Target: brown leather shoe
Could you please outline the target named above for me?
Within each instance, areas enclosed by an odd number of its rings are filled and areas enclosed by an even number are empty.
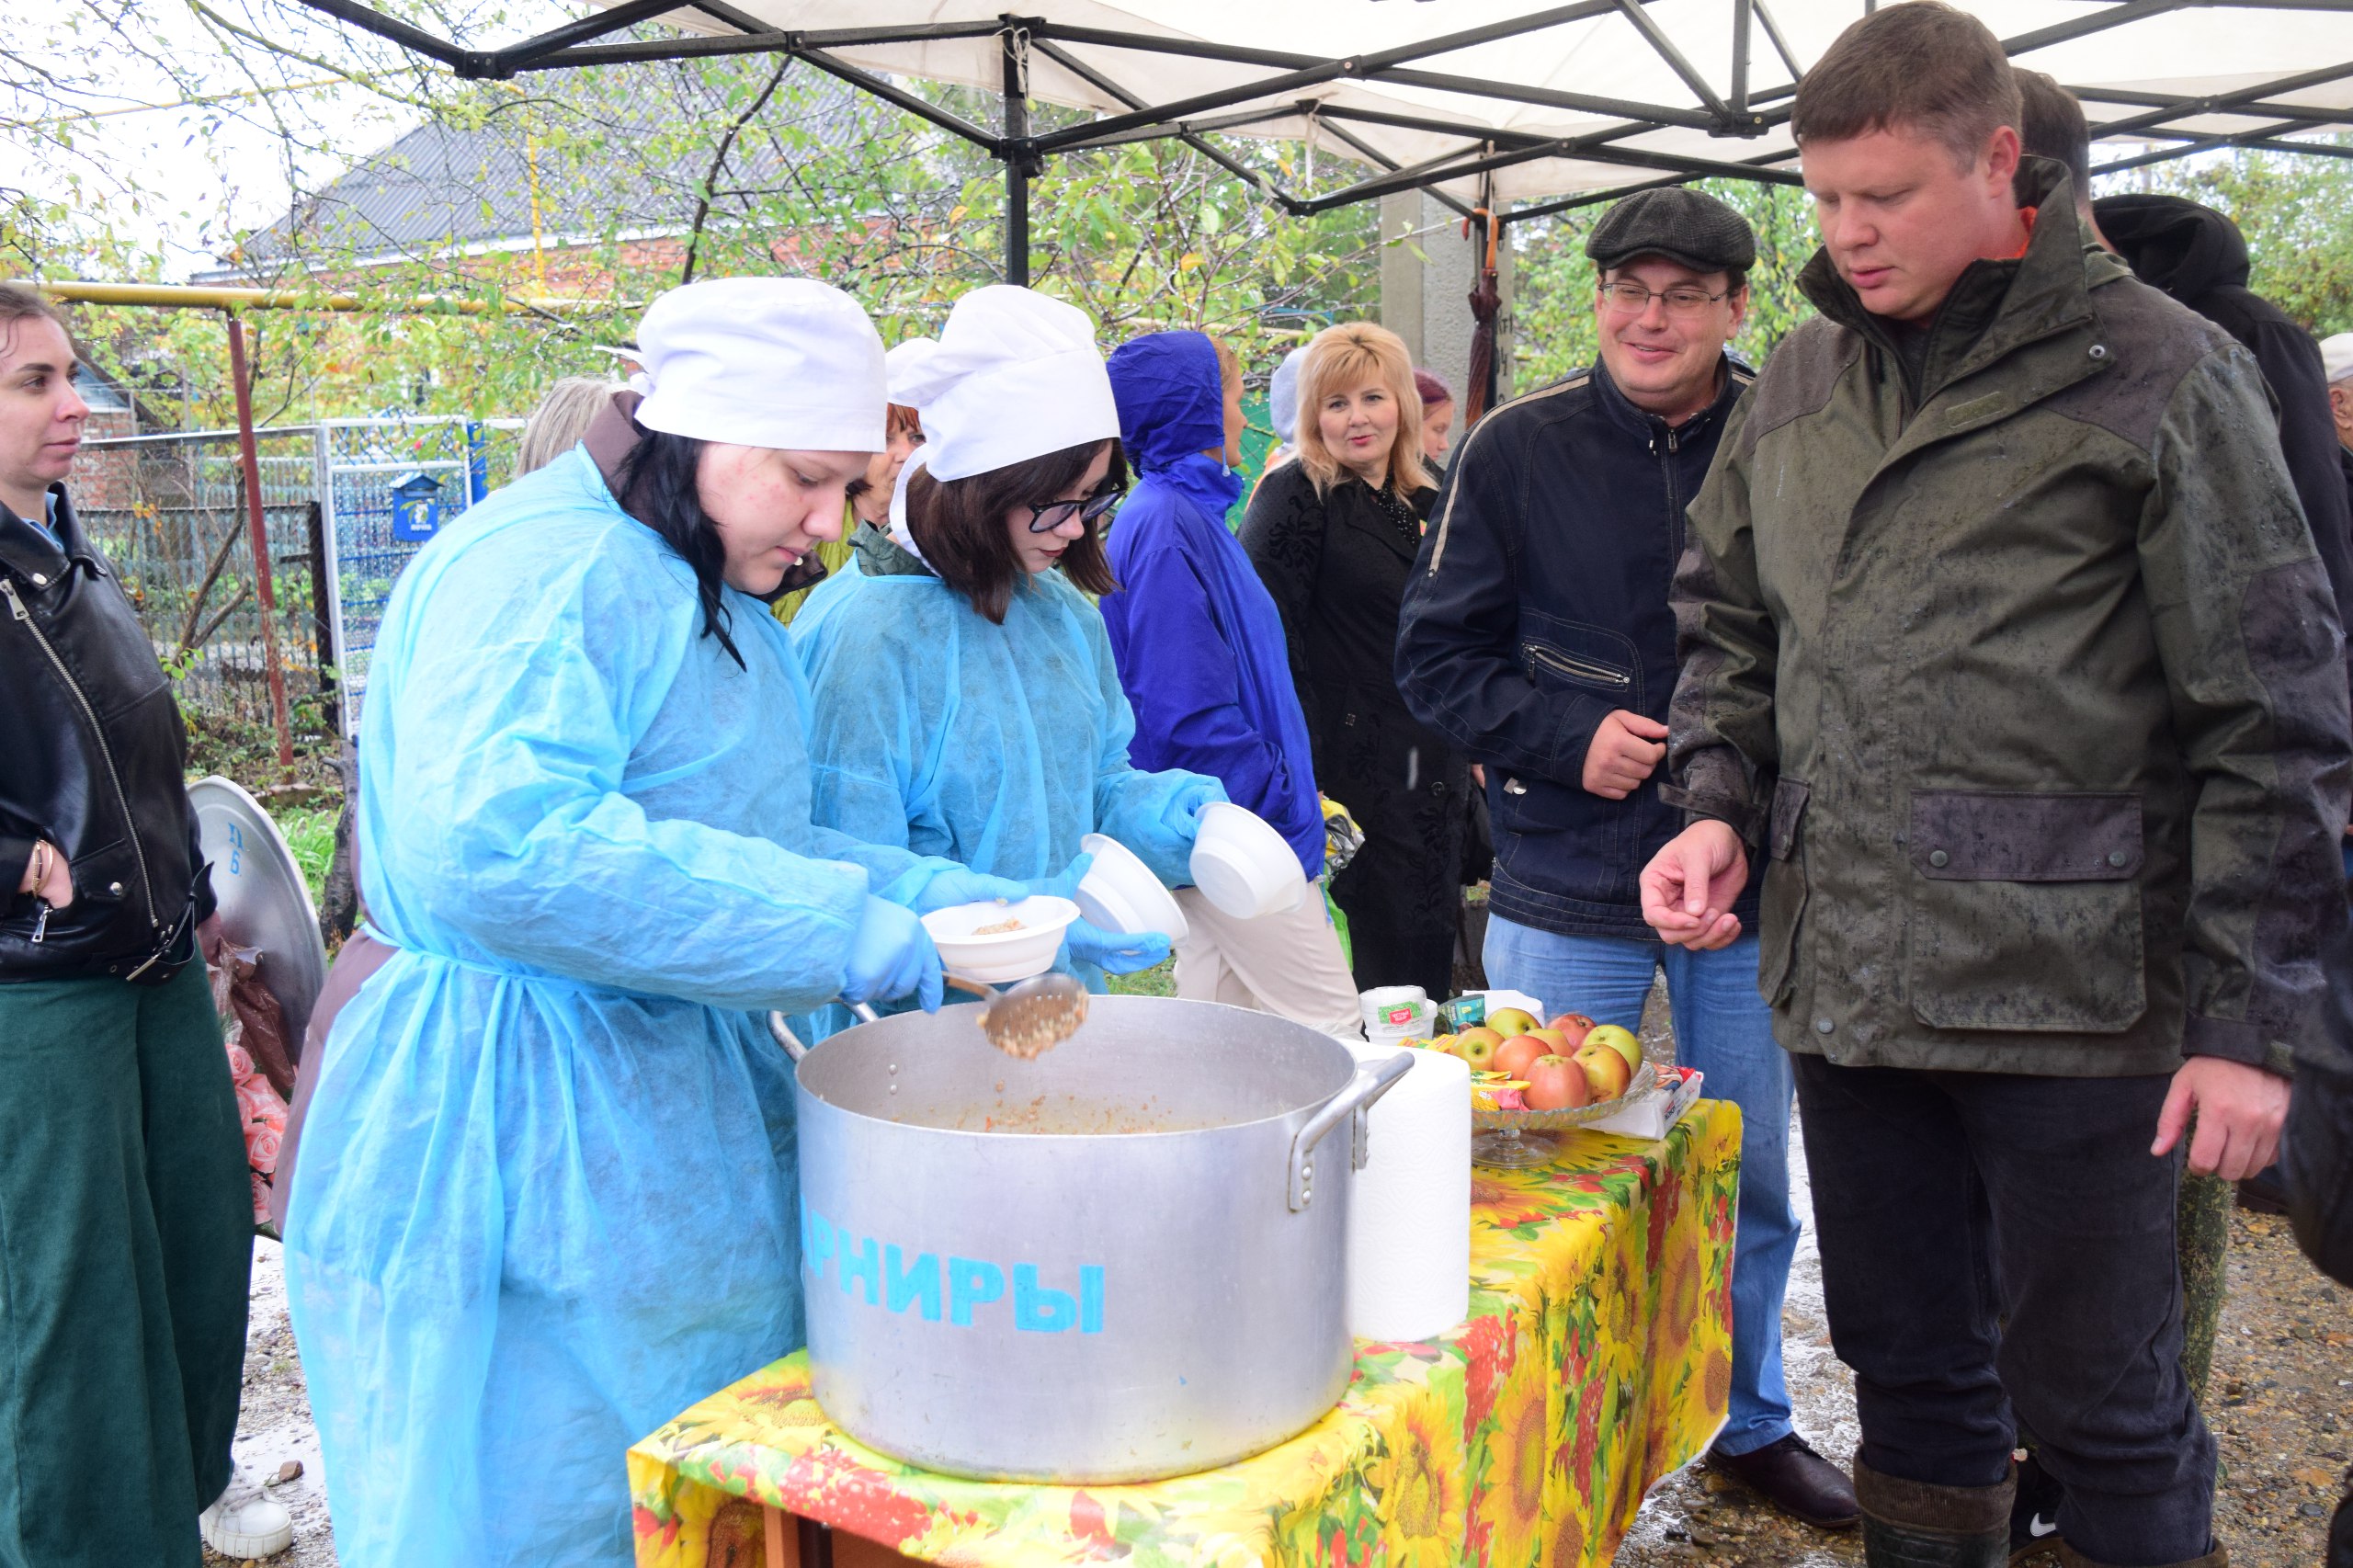
[[[1711,1449],[1705,1457],[1711,1467],[1735,1480],[1790,1517],[1824,1530],[1853,1528],[1860,1514],[1855,1492],[1847,1476],[1793,1433],[1761,1449],[1733,1457]]]

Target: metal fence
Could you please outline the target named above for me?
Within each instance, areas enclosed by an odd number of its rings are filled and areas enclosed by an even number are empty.
[[[423,543],[393,527],[400,482],[423,476],[436,492],[430,515],[411,511],[406,521],[448,523],[509,474],[518,422],[438,419],[342,421],[262,429],[256,432],[281,667],[296,730],[325,737],[352,731],[383,605],[400,571]],[[216,729],[266,731],[272,723],[266,642],[235,430],[179,433],[85,441],[73,482],[78,516],[118,570],[192,722]]]
[[[383,609],[398,574],[428,537],[510,476],[519,420],[479,421],[441,418],[329,421],[315,426],[325,567],[338,590],[329,597],[329,638],[343,687],[343,723],[353,733]],[[431,493],[429,524],[415,509],[418,482]]]
[[[72,485],[84,526],[115,566],[191,717],[200,722],[267,727],[272,721],[265,636],[235,431],[212,431],[86,441]],[[300,427],[257,432],[263,508],[275,589],[278,641],[290,702],[333,705],[332,651],[324,631],[314,432]]]

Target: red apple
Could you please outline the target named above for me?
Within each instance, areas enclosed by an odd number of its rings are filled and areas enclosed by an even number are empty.
[[[1555,1109],[1579,1108],[1591,1102],[1590,1085],[1583,1068],[1573,1060],[1557,1055],[1545,1055],[1531,1062],[1525,1074],[1529,1086],[1523,1096],[1531,1109]]]
[[[1562,1031],[1565,1038],[1566,1050],[1562,1053],[1569,1054],[1584,1043],[1585,1037],[1596,1027],[1596,1020],[1580,1013],[1565,1013],[1553,1018],[1548,1027]]]
[[[1527,1066],[1539,1058],[1551,1052],[1552,1048],[1547,1041],[1529,1035],[1518,1035],[1506,1040],[1495,1050],[1492,1063],[1493,1070],[1503,1073],[1515,1079],[1524,1077]]]

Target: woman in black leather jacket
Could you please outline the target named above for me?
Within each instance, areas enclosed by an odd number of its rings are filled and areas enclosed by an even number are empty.
[[[185,733],[169,686],[130,601],[77,523],[63,486],[88,411],[71,387],[74,354],[63,321],[37,294],[0,285],[0,1563],[197,1565],[200,1528],[224,1545],[283,1544],[284,1510],[228,1499],[242,1373],[253,1221],[240,1119],[195,932],[210,909],[184,783]],[[264,1526],[261,1541],[232,1538],[246,1526]]]

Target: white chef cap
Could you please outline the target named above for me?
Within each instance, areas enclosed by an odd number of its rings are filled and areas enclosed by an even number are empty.
[[[1308,351],[1305,345],[1292,349],[1279,364],[1272,378],[1270,388],[1270,411],[1278,442],[1288,447],[1297,442],[1298,383]]]
[[[2325,381],[2331,385],[2353,376],[2353,333],[2340,333],[2321,342]]]
[[[1017,286],[988,285],[967,293],[956,303],[938,339],[904,342],[891,353],[889,401],[917,408],[926,440],[925,467],[942,482],[961,479],[1120,434],[1117,405],[1090,319],[1079,309]]]
[[[630,384],[643,395],[635,418],[648,428],[703,440],[775,449],[873,452],[885,447],[885,369],[881,339],[863,310],[841,290],[807,278],[737,278],[693,283],[665,292],[649,306],[639,326],[637,357],[644,367]]]

